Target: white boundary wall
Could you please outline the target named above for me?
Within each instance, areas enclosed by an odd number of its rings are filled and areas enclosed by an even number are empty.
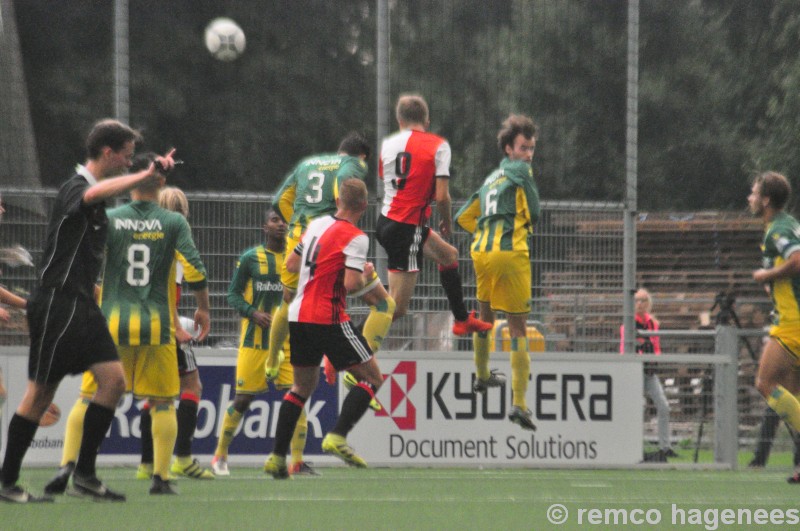
[[[371,465],[400,466],[480,466],[513,467],[564,466],[589,467],[630,466],[642,461],[642,367],[637,357],[591,354],[534,354],[527,401],[539,430],[528,433],[506,419],[511,406],[510,381],[505,387],[490,389],[485,396],[472,394],[473,362],[469,352],[381,352],[378,359],[387,380],[377,396],[384,406],[383,413],[368,412],[351,434],[349,441]],[[222,415],[233,396],[234,349],[196,349],[204,386],[200,418],[194,446],[196,455],[206,460],[212,455]],[[277,412],[282,393],[274,390],[255,401],[231,450],[233,463],[261,463],[271,448]],[[54,402],[62,411],[62,419],[52,427],[40,428],[26,459],[26,464],[57,465],[60,459],[66,417],[78,395],[80,377],[69,377],[62,382]],[[139,412],[141,403],[128,396],[119,409],[108,439],[103,444],[101,462],[134,464],[138,462]],[[315,396],[309,402],[309,427],[307,459],[321,464],[332,460],[319,450],[322,435],[333,426],[345,390],[329,386],[322,381]],[[27,347],[7,347],[0,349],[0,360],[9,394],[2,418],[3,432],[25,389],[27,377]],[[494,353],[490,365],[511,376],[507,353]]]

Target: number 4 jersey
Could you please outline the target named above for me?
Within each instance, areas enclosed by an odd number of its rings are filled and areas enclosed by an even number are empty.
[[[151,201],[134,201],[126,205],[108,211],[109,223],[101,301],[101,308],[108,322],[110,331],[115,343],[122,346],[161,345],[174,342],[174,326],[172,319],[176,305],[176,275],[174,263],[177,259],[183,264],[184,278],[192,290],[206,287],[206,271],[193,241],[189,224],[180,214],[163,209]]]
[[[348,221],[330,216],[324,216],[311,222],[294,252],[301,256],[300,280],[298,292],[289,307],[289,322],[297,322],[321,324],[337,324],[348,321],[349,317],[346,313],[346,302],[347,292],[344,285],[345,269],[364,270],[369,243],[367,236],[357,227]]]

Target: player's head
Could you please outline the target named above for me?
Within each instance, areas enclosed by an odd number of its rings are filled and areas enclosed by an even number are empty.
[[[368,160],[371,153],[371,148],[368,142],[363,135],[355,131],[354,131],[347,134],[341,141],[338,149],[338,153],[356,157],[360,157],[364,160]]]
[[[644,288],[640,288],[634,295],[634,299],[635,313],[640,315],[651,312],[652,307],[652,298],[650,292]]]
[[[404,128],[416,125],[421,126],[427,129],[429,122],[429,111],[428,106],[424,98],[418,94],[402,94],[398,99],[395,110],[396,119],[401,128]]]
[[[172,186],[166,186],[159,191],[158,204],[164,209],[180,213],[182,215],[187,219],[189,215],[189,203],[187,198],[183,191],[180,188]]]
[[[501,128],[497,135],[498,147],[504,155],[513,160],[524,160],[531,163],[538,134],[538,129],[532,119],[524,115],[510,114],[503,123]]]
[[[143,152],[133,157],[129,172],[134,173],[139,172],[147,169],[156,160],[157,156],[154,152]],[[148,179],[140,183],[135,189],[142,193],[152,193],[160,189],[162,185],[160,181],[155,181]]]
[[[278,211],[273,205],[269,205],[265,211],[264,223],[262,228],[266,236],[268,247],[273,250],[281,249],[285,247],[287,230],[287,224]]]
[[[87,136],[86,143],[87,156],[90,161],[102,162],[101,170],[104,174],[97,177],[103,177],[120,174],[130,167],[136,143],[141,140],[141,135],[130,127],[116,120],[110,119],[106,119],[96,122]]]
[[[366,210],[367,206],[367,201],[368,195],[366,185],[361,179],[355,178],[347,178],[341,184],[339,190],[339,197],[337,202],[341,209],[353,212],[362,212]]]
[[[791,186],[787,178],[783,175],[777,172],[771,171],[767,171],[756,176],[753,181],[750,194],[748,197],[749,208],[754,215],[761,216],[768,208],[774,211],[779,211],[784,208],[791,194]]]

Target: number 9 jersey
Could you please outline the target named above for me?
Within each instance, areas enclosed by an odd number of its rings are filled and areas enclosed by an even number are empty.
[[[108,211],[109,223],[100,307],[108,322],[110,331],[115,343],[122,346],[161,345],[174,343],[174,326],[172,319],[177,302],[175,289],[176,275],[174,263],[178,259],[184,267],[184,278],[192,290],[204,289],[207,282],[206,271],[193,241],[189,224],[180,214],[166,210],[149,201],[134,201],[126,205]]]
[[[412,225],[424,225],[431,214],[429,205],[434,198],[436,177],[449,178],[450,174],[451,150],[447,140],[432,133],[408,129],[404,129],[384,139],[382,144],[379,171],[384,184],[384,196],[381,214],[391,220]]]

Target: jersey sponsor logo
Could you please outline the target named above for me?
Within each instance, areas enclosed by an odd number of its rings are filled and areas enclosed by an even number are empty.
[[[149,219],[145,220],[137,219],[123,219],[115,219],[115,224],[114,226],[116,230],[128,230],[140,232],[145,231],[162,231],[163,229],[160,219]]]
[[[255,290],[258,292],[283,292],[283,283],[279,282],[264,281],[266,282],[259,281],[255,281]]]
[[[498,172],[492,174],[488,176],[484,183],[484,186],[498,186],[504,182],[508,179],[504,172]]]
[[[152,240],[150,241],[160,240],[165,238],[165,232],[141,232],[133,234],[132,238],[135,240]]]
[[[341,163],[341,159],[321,158],[312,158],[307,160],[306,159],[306,164],[316,166],[318,171],[332,171],[336,170],[340,167]]]

